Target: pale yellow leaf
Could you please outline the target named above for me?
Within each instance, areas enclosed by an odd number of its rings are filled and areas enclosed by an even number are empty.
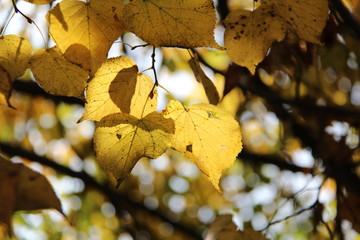
[[[121,1],[110,1],[110,4],[101,0],[92,0],[88,2],[84,2],[72,0],[64,0],[59,3],[48,13],[47,18],[50,25],[49,29],[52,37],[65,57],[72,62],[80,65],[85,69],[90,70],[91,74],[94,74],[99,66],[105,61],[108,52],[113,42],[122,34],[123,30],[115,24],[116,19],[120,21],[122,17],[117,15],[119,10],[122,10],[117,8],[122,8]]]
[[[206,75],[200,66],[197,59],[193,56],[188,62],[190,66],[193,71],[196,78],[198,82],[202,83],[203,86],[208,99],[211,104],[217,105],[219,102],[220,97],[218,92],[214,84]]]
[[[0,224],[4,224],[10,232],[11,228],[11,217],[14,212],[20,210],[36,210],[52,208],[57,210],[64,215],[62,211],[60,200],[57,197],[47,179],[42,175],[21,164],[15,164],[0,157]]]
[[[124,113],[112,114],[102,119],[102,121],[97,123],[94,138],[95,150],[99,164],[106,170],[112,173],[119,183],[128,176],[130,172],[139,159],[143,157],[156,158],[163,154],[171,146],[171,137],[174,132],[174,121],[171,119],[167,119],[157,112],[152,112],[143,118],[139,119],[133,116]]]
[[[214,40],[214,31],[216,20],[214,4],[212,0],[150,0],[146,1],[140,0],[131,0],[124,8],[123,13],[127,30],[132,32],[150,44],[156,46],[163,46],[184,47],[188,48],[197,47],[208,47],[221,48]]]
[[[172,147],[182,153],[196,164],[202,172],[206,174],[216,189],[220,191],[218,184],[223,171],[232,165],[242,148],[241,138],[241,134],[239,125],[230,114],[215,106],[208,104],[197,104],[185,109],[181,103],[177,101],[171,101],[164,112],[164,117],[173,119],[175,122],[175,133],[172,139]]]
[[[88,76],[88,72],[80,67],[70,62],[64,57],[61,54],[57,46],[49,49],[41,49],[34,53],[31,59],[30,64],[30,68],[40,86],[47,92],[54,95],[68,96],[72,96],[76,97],[83,98],[85,89],[87,82]]]
[[[55,0],[24,0],[30,3],[37,4],[47,4],[52,2]]]
[[[274,5],[262,5],[254,11],[241,10],[237,10],[230,13],[225,20],[225,25],[226,27],[224,39],[226,49],[230,59],[238,65],[247,67],[252,74],[254,75],[257,64],[263,60],[269,48],[275,40],[280,41],[285,37],[286,30],[282,22],[275,17],[274,17]]]
[[[300,39],[310,42],[319,44],[320,42],[319,38],[325,26],[328,16],[328,0],[301,0],[303,1],[295,0],[263,0],[262,3],[264,5],[274,5],[275,12],[274,13],[278,18],[282,19],[287,29],[296,33]]]
[[[245,97],[242,90],[240,88],[236,87],[235,86],[229,93],[225,95],[221,101],[218,106],[225,110],[233,116],[235,117],[238,111],[241,104],[245,102]]]
[[[30,43],[25,39],[15,35],[6,35],[4,36],[0,36],[0,65],[10,76],[11,80],[15,80],[18,77],[22,76],[28,67],[28,62],[30,58],[32,49]]]
[[[130,58],[123,56],[115,58],[108,59],[99,69],[88,85],[86,92],[86,96],[85,113],[81,120],[87,119],[96,121],[100,121],[104,117],[113,113],[127,113],[139,118],[145,116],[149,113],[155,111],[157,106],[157,94],[156,89],[154,89],[152,99],[149,95],[153,88],[152,80],[149,76],[138,73],[138,69],[135,63]]]
[[[231,215],[219,215],[211,225],[205,238],[205,240],[267,240],[267,238],[260,232],[258,232],[250,228],[245,228],[244,231],[237,230],[237,226],[233,223]]]
[[[9,101],[12,86],[10,77],[8,73],[0,66],[0,105],[9,106],[10,106]]]

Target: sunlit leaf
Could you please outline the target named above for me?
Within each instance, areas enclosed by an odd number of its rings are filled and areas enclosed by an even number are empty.
[[[47,4],[52,2],[55,0],[24,0],[30,3],[37,4]]]
[[[155,111],[157,106],[157,95],[156,88],[152,97],[152,99],[149,95],[153,88],[152,80],[149,76],[138,73],[138,69],[135,63],[130,58],[123,56],[115,58],[108,59],[99,69],[89,84],[86,91],[86,98],[87,102],[85,106],[85,112],[82,119],[88,119],[96,121],[100,121],[104,117],[113,113],[127,113],[139,118],[145,116],[149,113]]]
[[[143,157],[156,158],[163,154],[171,146],[171,137],[174,132],[174,121],[171,119],[167,119],[157,112],[152,112],[143,118],[139,119],[133,116],[123,113],[113,114],[103,118],[101,122],[97,123],[94,138],[95,150],[99,164],[106,170],[112,173],[119,183],[128,176],[130,172],[139,159]]]
[[[121,1],[112,1],[104,3],[102,0],[94,0],[87,2],[68,0],[64,0],[58,4],[48,13],[47,18],[50,25],[49,29],[52,37],[65,57],[72,62],[80,65],[94,74],[97,69],[105,60],[108,52],[112,44],[122,33],[123,29],[117,26],[122,24],[115,24],[122,19],[118,14],[122,7]]]
[[[264,59],[269,48],[275,40],[280,41],[285,37],[286,30],[285,29],[282,22],[273,17],[274,13],[274,5],[261,6],[254,11],[241,10],[237,10],[230,13],[225,20],[226,29],[224,39],[228,55],[232,61],[241,66],[246,66],[253,75],[255,73],[256,65]]]
[[[40,49],[33,55],[31,59],[30,68],[40,86],[49,93],[54,95],[71,96],[83,98],[84,92],[86,85],[88,77],[88,72],[80,67],[70,62],[64,57],[61,54],[57,46],[49,49]]]
[[[198,82],[201,82],[203,86],[208,99],[210,103],[215,105],[219,103],[220,96],[214,84],[206,75],[200,66],[196,58],[191,58],[188,62],[190,66],[193,71],[196,78]]]
[[[61,202],[57,197],[47,179],[42,175],[21,164],[14,164],[0,157],[0,224],[5,224],[9,232],[11,229],[11,217],[14,212],[20,210],[36,210],[52,208],[58,210],[62,214]]]
[[[9,106],[9,101],[11,90],[12,85],[11,84],[11,80],[9,75],[0,65],[0,105]]]
[[[230,114],[215,106],[208,104],[197,104],[185,109],[179,101],[171,101],[164,112],[164,117],[175,120],[175,133],[172,139],[172,147],[182,153],[196,164],[202,172],[206,174],[216,189],[220,190],[218,184],[223,171],[232,165],[242,148],[241,138],[241,134],[239,125]]]
[[[11,80],[15,80],[18,77],[22,76],[28,67],[28,62],[31,55],[31,51],[32,49],[30,43],[26,39],[19,37],[15,35],[7,35],[3,36],[0,36],[0,65],[5,71],[9,73]]]
[[[124,16],[126,29],[134,33],[148,43],[155,46],[166,46],[185,47],[189,48],[194,47],[219,47],[214,39],[214,31],[216,19],[214,4],[212,0],[151,0],[147,1],[137,0],[131,0],[124,8]]]

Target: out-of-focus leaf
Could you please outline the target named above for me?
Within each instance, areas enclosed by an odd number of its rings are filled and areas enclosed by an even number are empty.
[[[0,157],[0,224],[6,225],[7,231],[11,231],[11,217],[14,212],[20,210],[36,210],[53,208],[63,214],[60,201],[56,195],[47,179],[42,175],[21,164],[15,164]]]
[[[200,65],[195,57],[192,57],[188,62],[190,66],[193,71],[196,78],[198,82],[202,83],[203,86],[208,99],[210,104],[217,105],[219,102],[220,96],[214,84],[205,74]]]
[[[205,238],[205,240],[267,240],[262,233],[252,230],[254,229],[248,228],[244,229],[244,231],[237,230],[237,229],[236,225],[232,222],[232,216],[230,215],[219,215],[211,225],[209,230]]]

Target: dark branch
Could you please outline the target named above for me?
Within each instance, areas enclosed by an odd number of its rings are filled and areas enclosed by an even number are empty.
[[[277,165],[276,166],[283,170],[289,170],[293,172],[298,172],[309,173],[313,172],[311,168],[303,168],[287,162],[284,160],[275,156],[263,155],[254,154],[246,151],[247,150],[244,150],[237,156],[242,160],[252,164],[256,163],[256,164],[260,163],[265,164],[265,163]]]
[[[0,151],[5,154],[11,156],[19,156],[52,168],[58,172],[72,177],[81,179],[86,185],[94,188],[101,192],[108,197],[115,207],[120,217],[124,217],[120,213],[131,211],[133,209],[147,213],[173,225],[175,229],[176,229],[187,235],[191,239],[201,239],[200,233],[196,232],[195,228],[175,221],[170,218],[159,211],[147,209],[145,206],[128,198],[124,193],[116,192],[108,186],[99,183],[86,173],[84,172],[76,172],[47,158],[43,157],[37,155],[32,152],[26,150],[19,146],[14,146],[4,142],[0,142]]]
[[[84,102],[80,99],[73,97],[71,97],[57,96],[46,93],[37,83],[31,81],[27,81],[15,80],[13,83],[13,90],[30,95],[35,96],[41,96],[45,98],[49,99],[55,102],[56,103],[65,102],[63,103],[75,104],[84,105]]]

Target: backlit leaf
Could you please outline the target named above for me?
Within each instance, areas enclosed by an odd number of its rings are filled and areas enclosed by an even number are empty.
[[[94,77],[90,82],[86,91],[86,98],[87,102],[85,106],[85,112],[82,120],[87,119],[96,121],[100,121],[104,117],[110,114],[122,112],[127,113],[139,118],[146,115],[151,112],[155,111],[157,106],[157,93],[155,88],[154,96],[150,99],[149,95],[153,88],[152,80],[149,76],[138,73],[138,67],[130,58],[123,56],[115,58],[108,59],[98,70]]]
[[[42,175],[21,164],[14,164],[0,157],[0,224],[4,224],[8,229],[9,232],[11,228],[11,219],[13,212],[20,210],[35,210],[52,208],[57,210],[64,215],[62,211],[61,203],[57,197],[47,179]]]
[[[214,31],[216,19],[214,4],[212,0],[150,0],[146,1],[140,0],[131,0],[124,8],[124,16],[126,29],[134,33],[148,43],[155,46],[165,46],[184,47],[188,48],[195,47],[219,47],[214,39]]]
[[[231,12],[225,20],[226,31],[224,39],[228,54],[232,61],[239,65],[247,67],[253,75],[255,71],[256,65],[263,60],[268,50],[275,40],[280,41],[285,37],[286,31],[291,31],[297,34],[299,38],[314,43],[320,43],[319,38],[325,26],[328,14],[328,4],[327,0],[308,0],[304,1],[292,0],[262,0],[262,5],[253,11],[239,10]]]
[[[0,105],[9,106],[9,101],[11,90],[12,85],[11,84],[11,80],[9,75],[0,65]]]
[[[50,25],[49,29],[52,37],[65,57],[72,62],[80,65],[94,74],[99,66],[105,61],[108,52],[112,44],[122,33],[123,29],[117,26],[116,22],[122,19],[118,14],[122,7],[121,1],[106,1],[106,5],[102,0],[92,0],[88,2],[84,2],[71,0],[64,0],[58,4],[48,13],[47,18]]]
[[[193,71],[196,78],[198,82],[201,82],[203,86],[208,99],[210,103],[215,105],[219,103],[220,96],[214,84],[206,75],[200,66],[197,59],[195,58],[191,58],[188,62],[190,66]]]
[[[15,35],[7,35],[3,36],[0,36],[0,65],[5,71],[9,73],[11,80],[15,80],[18,77],[22,76],[28,67],[28,62],[31,55],[31,51],[32,49],[30,43],[26,39],[19,37]]]
[[[80,67],[70,62],[64,57],[61,54],[57,46],[49,49],[40,49],[33,55],[31,59],[30,68],[40,86],[47,92],[54,95],[71,96],[83,98],[84,92],[86,85],[88,77],[88,72]]]
[[[328,15],[328,0],[305,0],[301,1],[297,0],[263,0],[262,3],[264,5],[274,5],[275,13],[278,18],[282,19],[287,29],[292,31],[296,33],[300,39],[314,43],[320,43],[319,38],[325,26]]]
[[[237,10],[230,13],[225,20],[226,29],[224,39],[226,49],[230,59],[238,65],[247,67],[252,74],[255,74],[256,65],[263,60],[269,48],[275,40],[280,41],[285,37],[286,30],[285,29],[282,22],[273,17],[274,7],[273,5],[265,5],[258,7],[255,11]]]
[[[171,119],[167,119],[157,112],[152,112],[143,118],[139,119],[133,116],[123,113],[113,114],[103,118],[101,122],[97,123],[94,138],[95,150],[99,164],[106,170],[112,173],[119,183],[128,176],[135,164],[143,157],[156,158],[163,154],[171,146],[171,137],[174,132],[174,121]]]
[[[223,171],[231,166],[242,148],[241,138],[241,134],[239,125],[230,114],[215,106],[208,104],[197,104],[185,109],[181,103],[177,101],[171,101],[164,112],[164,117],[175,120],[175,133],[172,139],[172,147],[182,153],[196,164],[202,172],[206,174],[216,189],[220,191],[218,184]]]

